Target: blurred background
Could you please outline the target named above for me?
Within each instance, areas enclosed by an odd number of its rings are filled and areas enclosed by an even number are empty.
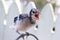
[[[56,4],[55,3],[56,0],[23,0],[21,1],[26,1],[30,2],[31,1],[35,2],[35,4],[37,7],[37,8],[41,10],[47,3],[52,3],[54,9]]]

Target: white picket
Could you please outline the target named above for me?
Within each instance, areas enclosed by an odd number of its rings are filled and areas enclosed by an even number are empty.
[[[18,1],[20,0],[16,1],[16,0],[12,3],[11,3],[9,7],[7,12],[5,12],[6,10],[6,7],[4,12],[3,6],[4,8],[5,6],[4,7],[1,1],[0,2],[0,30],[1,34],[0,32],[1,37],[0,35],[0,40],[16,40],[16,38],[20,35],[17,34],[15,30],[9,28],[12,24],[13,26],[13,21],[14,17],[20,14],[20,10],[22,14],[22,11],[24,13],[28,13],[29,15],[29,13],[32,8],[36,8],[35,3],[34,2],[30,2],[27,4],[28,5],[23,7],[25,10],[23,10],[19,8],[21,5],[18,5]],[[33,34],[38,37],[39,40],[59,40],[60,38],[59,39],[60,35],[59,36],[60,31],[59,33],[60,28],[59,30],[60,26],[59,28],[60,24],[59,26],[60,20],[59,16],[60,18],[60,14],[58,17],[56,23],[56,30],[54,34],[52,35],[51,29],[53,28],[53,24],[54,20],[53,22],[54,18],[53,20],[54,16],[53,18],[54,14],[53,16],[54,13],[52,5],[53,4],[47,3],[44,7],[40,13],[40,18],[38,22],[37,20],[38,28],[36,31],[35,27],[36,26],[34,26],[28,30],[28,32]],[[35,38],[34,38],[31,36],[30,36],[25,40],[35,40]],[[5,18],[5,14],[6,16],[7,26],[6,24],[4,27],[3,22]],[[4,13],[9,13],[7,14]],[[21,38],[20,40],[22,40]],[[24,8],[24,7],[25,7],[26,8]]]
[[[15,31],[15,30],[9,28],[13,23],[13,21],[14,17],[18,15],[19,13],[18,8],[15,2],[13,2],[8,11],[8,14],[6,20],[7,20],[7,24],[5,34],[4,40],[15,40],[18,36],[18,35]]]
[[[8,12],[9,8],[13,2],[12,0],[2,0],[2,1],[4,8],[6,15]]]
[[[3,40],[4,38],[4,34],[5,30],[4,32],[5,27],[3,23],[4,22],[5,14],[4,8],[1,0],[0,2],[0,40]]]
[[[60,40],[60,15],[57,15],[57,19],[55,23],[55,34],[51,37],[53,37],[53,40]]]

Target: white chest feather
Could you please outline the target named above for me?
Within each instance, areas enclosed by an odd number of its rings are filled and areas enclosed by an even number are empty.
[[[17,30],[24,31],[25,31],[30,28],[34,25],[36,24],[31,24],[30,20],[27,18],[26,19],[19,21],[18,20],[16,24]]]

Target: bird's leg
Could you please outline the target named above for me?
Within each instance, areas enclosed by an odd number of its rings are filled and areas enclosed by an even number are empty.
[[[18,30],[15,31],[19,34],[20,34]]]
[[[21,34],[16,40],[20,40],[18,39],[23,38],[23,40],[24,40],[24,38],[25,34]]]
[[[26,38],[30,35],[28,34],[30,33],[26,32]]]
[[[37,40],[39,40],[36,36],[27,32],[25,33],[27,34],[22,34],[15,40],[20,40],[18,39],[23,38],[23,40],[24,40],[25,35],[27,39],[28,36],[32,36]]]
[[[27,38],[28,36],[32,36],[37,40],[39,40],[36,36],[27,32],[26,33]]]

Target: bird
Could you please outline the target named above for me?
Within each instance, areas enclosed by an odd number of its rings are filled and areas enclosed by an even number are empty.
[[[14,17],[14,24],[16,27],[16,32],[19,34],[21,34],[16,40],[20,40],[19,39],[21,36],[24,40],[24,36],[27,36],[32,35],[33,36],[38,40],[38,38],[34,35],[27,32],[27,30],[28,30],[32,27],[33,27],[34,24],[35,26],[37,19],[38,21],[40,17],[40,13],[36,8],[32,8],[29,13],[30,14],[22,14],[24,13],[17,15],[19,16]],[[18,31],[21,31],[26,33],[27,34],[22,34]]]

